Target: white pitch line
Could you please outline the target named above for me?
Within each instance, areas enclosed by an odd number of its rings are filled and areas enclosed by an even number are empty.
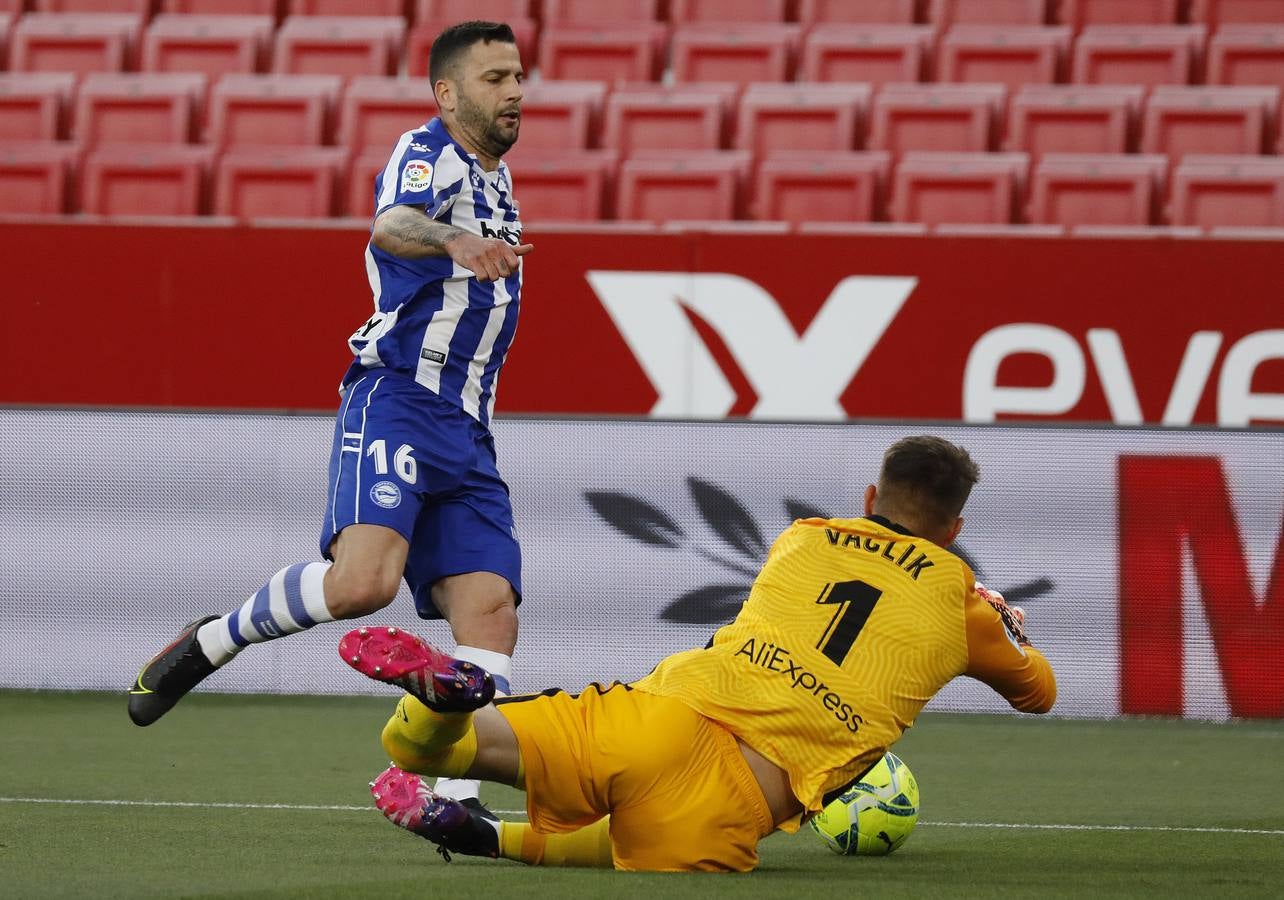
[[[275,810],[375,812],[374,806],[240,803],[222,802],[145,801],[131,800],[0,797],[0,803],[22,803],[56,805],[92,805],[138,807],[233,809],[264,809]],[[1136,831],[1184,833],[1203,833],[1284,836],[1284,829],[1254,829],[1187,826],[1030,823],[1006,823],[925,821],[918,824],[935,827],[976,828],[1119,832]],[[500,810],[492,810],[499,816],[525,816],[525,810]]]

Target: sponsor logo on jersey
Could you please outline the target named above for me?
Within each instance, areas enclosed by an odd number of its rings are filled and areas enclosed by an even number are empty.
[[[434,363],[441,364],[445,362],[447,357],[445,353],[435,350],[425,348],[421,350],[421,357]]]
[[[481,233],[484,238],[500,239],[512,246],[518,246],[521,242],[523,232],[521,228],[513,228],[506,224],[502,224],[498,228],[492,227],[488,222],[480,222]]]
[[[817,698],[823,707],[827,710],[852,733],[856,733],[865,720],[818,676],[793,659],[789,650],[769,642],[751,637],[735,653],[736,658],[745,657],[753,665],[782,675],[789,680],[791,689],[801,690]]]
[[[402,497],[401,489],[393,482],[385,480],[373,485],[369,493],[371,500],[383,508],[392,509],[400,505]]]
[[[402,192],[420,192],[430,189],[432,181],[432,167],[428,162],[421,160],[412,160],[407,162],[402,171],[401,188]]]

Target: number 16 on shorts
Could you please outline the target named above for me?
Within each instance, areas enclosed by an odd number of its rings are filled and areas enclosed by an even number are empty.
[[[372,466],[375,476],[386,476],[392,473],[407,486],[412,487],[416,484],[418,473],[418,465],[414,456],[414,449],[408,444],[401,444],[392,455],[390,468],[387,442],[381,438],[371,442],[365,449],[365,455]],[[397,483],[389,479],[381,478],[371,487],[369,497],[374,503],[385,509],[393,509],[400,505],[402,497],[402,489]]]

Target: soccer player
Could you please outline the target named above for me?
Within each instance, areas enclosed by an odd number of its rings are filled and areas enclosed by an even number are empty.
[[[395,628],[352,630],[340,643],[340,653],[358,672],[406,690],[383,733],[383,746],[395,763],[371,785],[377,805],[391,820],[453,852],[551,864],[609,865],[628,870],[752,870],[757,863],[756,842],[776,829],[792,831],[876,764],[937,692],[956,676],[968,675],[989,684],[1020,711],[1042,713],[1053,707],[1056,689],[1051,665],[1025,638],[1022,615],[976,583],[968,565],[947,549],[964,525],[960,513],[980,471],[965,450],[935,436],[900,439],[885,452],[877,484],[866,488],[863,518],[798,520],[776,540],[739,614],[702,649],[676,653],[634,684],[593,685],[577,696],[555,691],[489,702],[491,687],[485,672],[470,662],[454,660]],[[468,775],[525,789],[530,825],[504,822],[431,792],[419,774]]]
[[[506,692],[518,625],[515,607],[520,601],[520,556],[507,486],[498,473],[490,423],[497,380],[516,327],[522,283],[522,257],[533,248],[522,242],[522,228],[503,156],[518,139],[523,73],[513,33],[507,25],[473,21],[443,30],[431,47],[429,68],[440,116],[402,135],[375,184],[376,213],[365,259],[375,310],[348,340],[355,358],[342,380],[319,551],[329,562],[300,562],[280,570],[236,610],[194,621],[142,669],[129,693],[129,715],[136,724],[149,726],[195,686],[246,648],[327,622],[370,615],[391,603],[404,576],[422,618],[446,618],[457,643],[456,658],[480,663]]]

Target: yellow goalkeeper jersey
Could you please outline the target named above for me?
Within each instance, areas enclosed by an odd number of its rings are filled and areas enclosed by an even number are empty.
[[[845,785],[879,759],[945,684],[964,673],[987,682],[1021,711],[1046,712],[1055,700],[1055,681],[1047,661],[1033,647],[1020,647],[1009,636],[997,612],[976,594],[972,570],[958,557],[933,543],[904,532],[880,517],[843,520],[799,519],[777,539],[736,620],[717,631],[708,647],[671,655],[633,686],[640,691],[677,698],[724,727],[788,773],[794,793],[808,810],[820,810],[826,794]]]

